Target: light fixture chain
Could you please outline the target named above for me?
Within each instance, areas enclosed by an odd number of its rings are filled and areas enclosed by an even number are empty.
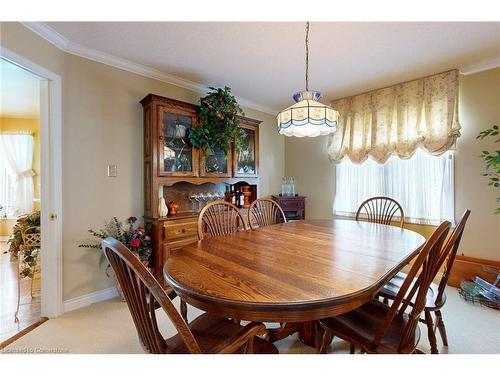
[[[306,37],[305,41],[306,47],[306,91],[308,91],[308,74],[309,56],[309,20],[306,24]]]

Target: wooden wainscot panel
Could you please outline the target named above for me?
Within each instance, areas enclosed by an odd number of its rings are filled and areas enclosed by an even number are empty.
[[[462,280],[473,280],[476,275],[491,283],[494,282],[500,270],[500,262],[496,261],[457,255],[453,265],[448,283],[448,285],[455,287],[459,287]]]

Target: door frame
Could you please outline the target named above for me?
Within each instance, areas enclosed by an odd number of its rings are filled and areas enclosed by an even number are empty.
[[[64,313],[63,302],[62,241],[62,112],[62,80],[61,76],[0,45],[0,56],[5,59],[33,73],[41,78],[40,91],[40,154],[41,166],[40,170],[41,192],[41,249],[40,256],[42,265],[41,269],[41,315],[51,318],[56,317]]]

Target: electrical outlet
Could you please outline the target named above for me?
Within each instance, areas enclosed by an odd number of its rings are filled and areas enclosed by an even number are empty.
[[[107,173],[108,177],[117,177],[117,166],[115,165],[108,165],[107,169]]]

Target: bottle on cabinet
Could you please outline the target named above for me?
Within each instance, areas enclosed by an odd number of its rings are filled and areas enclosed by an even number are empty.
[[[295,181],[293,177],[287,178],[289,177],[283,177],[282,182],[282,189],[281,196],[294,196],[296,195],[295,188]]]

